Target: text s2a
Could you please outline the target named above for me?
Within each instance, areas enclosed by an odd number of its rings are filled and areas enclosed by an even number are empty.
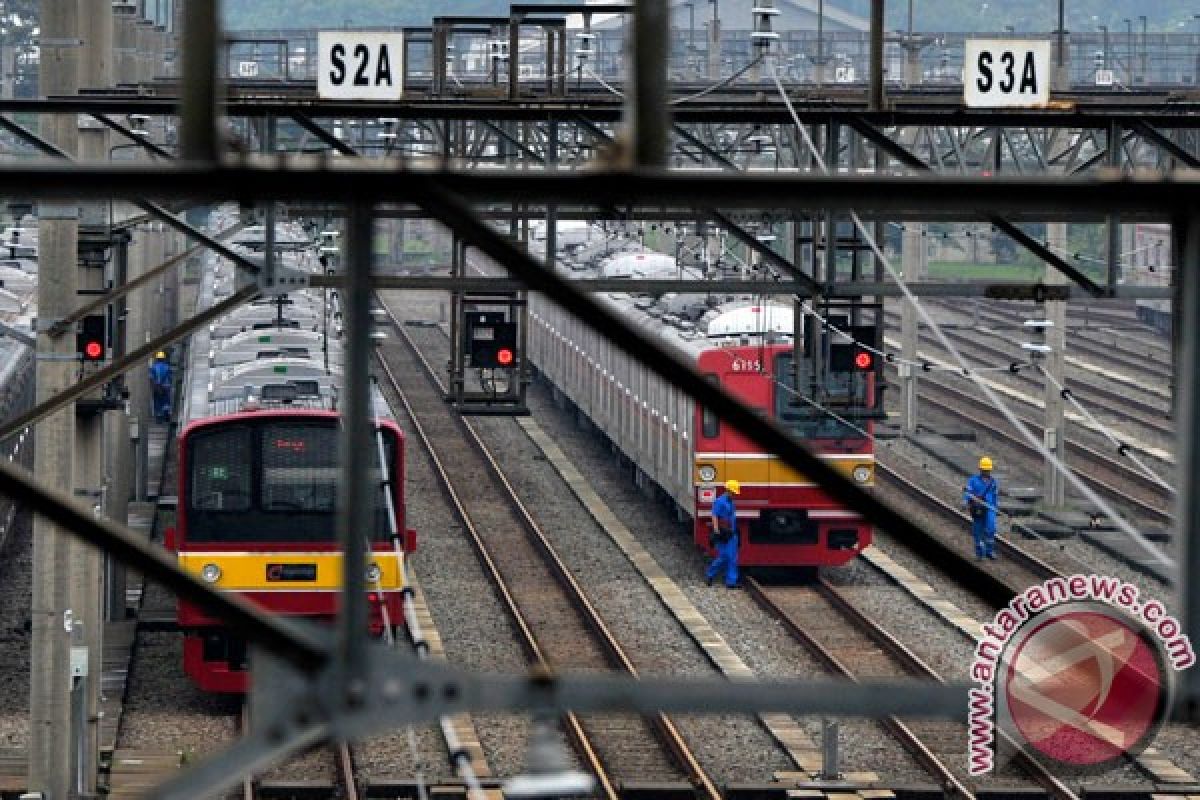
[[[323,99],[352,100],[392,101],[401,99],[403,92],[404,53],[402,32],[363,32],[339,31],[318,31],[317,81],[319,97]]]

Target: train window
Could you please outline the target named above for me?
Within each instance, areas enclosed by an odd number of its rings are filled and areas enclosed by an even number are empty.
[[[307,512],[334,512],[340,468],[337,462],[337,428],[306,425],[277,425],[265,426],[261,432],[262,462],[262,507],[264,511]]]
[[[844,421],[830,411],[808,399],[810,377],[809,362],[803,359],[800,364],[799,388],[797,388],[797,377],[792,355],[785,352],[775,358],[775,412],[779,421],[803,439],[844,439],[861,438],[864,434],[852,423]],[[864,375],[849,373],[832,375],[825,387],[830,402],[839,400],[845,405],[854,402],[862,406],[866,385]]]
[[[191,506],[194,510],[233,512],[243,512],[249,509],[252,501],[251,459],[251,437],[249,428],[233,428],[199,434],[191,439],[191,471],[190,490]]]
[[[713,411],[705,407],[702,410],[702,436],[706,438],[716,438],[720,432],[720,424],[719,419]],[[715,375],[705,375],[707,380],[715,385],[719,385],[719,378]]]

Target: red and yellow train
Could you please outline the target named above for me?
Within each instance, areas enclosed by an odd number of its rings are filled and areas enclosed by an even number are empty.
[[[819,567],[843,565],[872,543],[872,528],[859,514],[837,503],[811,481],[723,422],[576,318],[540,296],[531,301],[530,357],[542,375],[606,436],[631,465],[637,483],[656,487],[690,523],[695,544],[710,553],[711,507],[720,486],[730,479],[738,479],[739,561],[743,567],[784,568],[799,577],[810,577]],[[693,364],[702,373],[747,404],[782,423],[840,471],[864,487],[874,484],[873,422],[875,400],[874,371],[851,363],[850,369],[826,370],[820,381],[812,382],[807,358],[795,365],[792,308],[776,304],[739,301],[708,310],[699,322],[642,296],[598,296],[599,301]]]
[[[191,423],[181,434],[178,445],[180,461],[177,527],[168,533],[167,547],[177,552],[180,566],[219,589],[238,593],[273,613],[331,621],[338,611],[343,563],[336,531],[337,488],[341,473],[337,457],[339,415],[334,411],[278,408],[240,411]],[[179,602],[178,623],[184,635],[184,669],[202,690],[217,692],[246,692],[248,683],[246,644],[191,603]],[[386,624],[398,629],[403,623],[404,555],[414,547],[413,533],[407,531],[400,551],[392,543],[388,508],[381,490],[376,504],[373,529],[367,533],[372,551],[367,569],[371,633],[381,635]],[[404,438],[401,430],[389,420],[379,420],[397,529],[404,532]]]

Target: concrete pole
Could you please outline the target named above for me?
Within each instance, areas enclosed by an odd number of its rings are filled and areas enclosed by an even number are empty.
[[[30,707],[29,789],[54,800],[66,799],[72,789],[71,772],[73,744],[70,703],[69,635],[71,540],[67,533],[41,516],[34,517]],[[77,203],[39,204],[39,235],[38,328],[69,313],[77,303],[76,287],[79,211]],[[41,44],[40,85],[42,95],[66,95],[78,92],[80,61],[80,21],[78,0],[43,0],[41,7]],[[75,411],[73,403],[38,424],[35,451],[35,473],[39,481],[50,486],[71,486],[73,477]],[[74,337],[69,334],[55,337],[40,332],[37,343],[36,385],[38,403],[50,398],[78,380]],[[72,157],[78,152],[78,126],[74,114],[42,117],[41,134]]]
[[[1065,435],[1065,401],[1055,383],[1065,386],[1066,303],[1062,301],[1047,301],[1045,305],[1045,317],[1051,324],[1046,331],[1045,344],[1051,348],[1041,365],[1054,380],[1045,380],[1045,444],[1061,460],[1065,459],[1065,448],[1063,442]],[[1065,505],[1065,480],[1047,460],[1045,467],[1044,501],[1047,506],[1056,508]],[[1062,253],[1067,249],[1067,227],[1065,223],[1049,223],[1047,227],[1047,242],[1051,250]],[[1055,269],[1047,268],[1044,282],[1048,285],[1064,285],[1068,279]]]
[[[902,269],[905,282],[911,284],[921,280],[926,270],[927,253],[924,224],[910,222],[905,224],[902,240]],[[901,363],[900,368],[903,409],[903,427],[906,434],[916,434],[918,422],[918,370],[909,363]],[[918,356],[919,340],[919,320],[916,305],[906,300],[902,300],[901,317],[901,357],[904,362],[916,362],[920,360]]]
[[[86,734],[84,745],[84,791],[94,794],[99,751],[98,719],[103,661],[103,632],[105,591],[103,587],[104,555],[96,548],[78,541],[72,541],[71,574],[71,605],[84,632],[76,641],[88,647],[88,675],[83,685]],[[108,3],[80,3],[80,19],[84,45],[80,60],[79,83],[90,88],[107,88],[113,85],[113,15]],[[101,414],[77,420],[75,487],[79,493],[103,512],[106,493],[104,455],[116,442],[103,440],[105,425]],[[109,129],[83,117],[91,123],[79,130],[79,154],[85,161],[100,162],[108,157]],[[78,277],[80,289],[99,290],[106,287],[107,268],[79,268]],[[107,203],[97,203],[97,219],[108,221],[109,216]]]
[[[136,6],[132,5],[113,6],[114,24],[114,45],[113,56],[115,81],[119,85],[135,84],[137,80]]]

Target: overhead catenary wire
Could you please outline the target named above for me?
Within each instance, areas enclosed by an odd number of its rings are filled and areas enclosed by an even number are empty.
[[[1092,414],[1090,410],[1081,403],[1072,391],[1056,379],[1045,367],[1038,366],[1045,378],[1054,386],[1061,396],[1075,407],[1088,421],[1092,423],[1093,429],[1098,431],[1116,448],[1118,455],[1127,458],[1134,463],[1145,476],[1172,495],[1177,494],[1176,489],[1147,465],[1132,449],[1128,444],[1118,439],[1112,431]]]
[[[1091,502],[1120,530],[1128,536],[1154,561],[1173,571],[1177,566],[1175,560],[1165,554],[1101,497],[1058,457],[1048,450],[1040,438],[1033,433],[1007,405],[995,390],[978,376],[968,371],[966,375],[974,382],[987,400],[1026,441],[1037,451],[1078,491]],[[938,339],[941,345],[964,370],[969,370],[967,362],[939,324],[915,295],[895,266],[881,248],[857,212],[849,211],[851,219],[878,260],[892,276],[903,295]],[[800,119],[785,88],[779,78],[772,59],[767,59],[767,68],[798,131],[804,139],[812,157],[823,173],[829,174],[829,169],[806,128]]]

